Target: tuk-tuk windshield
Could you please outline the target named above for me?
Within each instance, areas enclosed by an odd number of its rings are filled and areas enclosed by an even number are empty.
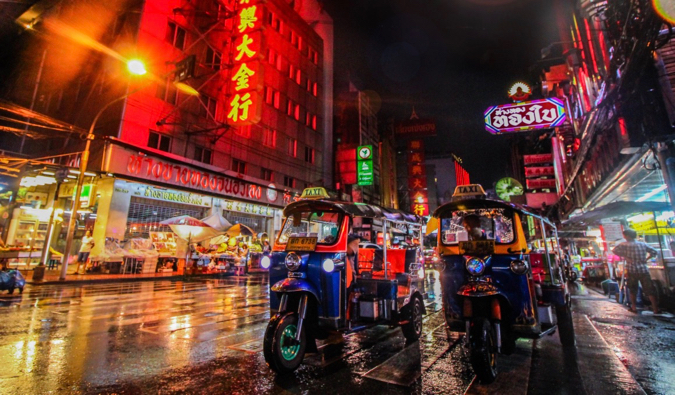
[[[515,232],[513,224],[513,211],[501,208],[485,209],[459,210],[453,211],[451,217],[441,218],[441,240],[444,245],[452,245],[457,244],[461,241],[482,240],[493,240],[498,244],[511,244],[515,239]]]
[[[283,228],[278,238],[278,244],[286,244],[290,237],[317,237],[317,244],[334,244],[337,240],[340,227],[343,218],[342,214],[336,212],[314,211],[306,211],[304,212],[296,212],[286,218]]]

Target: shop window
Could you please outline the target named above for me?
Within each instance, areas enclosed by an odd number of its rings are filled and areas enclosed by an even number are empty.
[[[163,220],[182,215],[187,215],[196,218],[204,218],[207,214],[209,208],[190,205],[168,201],[143,198],[142,197],[132,196],[128,212],[125,238],[139,237],[148,238],[150,232],[173,232],[169,226],[160,224]]]
[[[297,157],[297,140],[292,138],[290,138],[288,144],[288,155],[295,158]]]
[[[244,162],[233,158],[232,163],[232,170],[238,173],[243,175],[246,174],[247,166],[248,165]]]
[[[156,97],[169,103],[174,105],[178,105],[178,94],[177,90],[175,86],[171,80],[167,80],[164,84],[158,84],[156,91]]]
[[[314,164],[315,159],[315,151],[313,148],[309,147],[305,147],[305,162]]]
[[[288,176],[284,176],[284,186],[290,188],[295,188],[296,182],[297,181],[293,178]]]
[[[200,96],[200,101],[202,105],[200,107],[200,117],[207,117],[215,119],[216,115],[217,107],[217,101],[213,98],[206,95],[202,93]]]
[[[272,148],[276,147],[277,131],[272,129],[266,129],[264,130],[263,143],[264,145]]]
[[[272,170],[265,168],[261,168],[261,179],[266,180],[264,181],[272,182],[274,181],[273,172]]]
[[[171,137],[161,134],[157,132],[150,131],[149,134],[147,146],[156,149],[167,152],[170,152],[171,144]]]
[[[205,63],[207,67],[209,67],[214,70],[221,70],[222,57],[221,53],[212,49],[211,47],[207,47],[206,54],[206,59]]]
[[[212,157],[213,151],[210,149],[205,148],[201,147],[195,147],[195,150],[193,159],[194,159],[203,163],[210,164],[212,163]]]
[[[185,46],[186,37],[187,33],[186,30],[179,26],[174,22],[168,20],[165,40],[178,49],[183,50]]]

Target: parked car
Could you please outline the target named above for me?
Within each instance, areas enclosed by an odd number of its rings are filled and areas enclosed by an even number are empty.
[[[435,249],[425,249],[424,252],[424,265],[425,269],[433,269],[435,264],[439,262],[439,256]]]

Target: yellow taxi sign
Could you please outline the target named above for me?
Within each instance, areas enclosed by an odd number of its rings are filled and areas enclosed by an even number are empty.
[[[312,188],[307,188],[303,190],[301,197],[303,199],[325,199],[330,198],[325,188],[321,187],[310,187]]]
[[[453,198],[466,197],[478,197],[483,198],[487,195],[484,190],[480,184],[470,184],[466,185],[461,185],[456,187],[454,192],[452,196]]]

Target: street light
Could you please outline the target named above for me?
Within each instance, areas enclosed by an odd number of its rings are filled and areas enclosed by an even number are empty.
[[[63,257],[61,272],[59,280],[64,281],[66,278],[68,267],[68,262],[73,243],[76,223],[77,213],[80,207],[80,197],[83,188],[84,180],[89,158],[91,142],[94,138],[94,130],[98,120],[105,110],[114,104],[125,99],[132,94],[139,90],[134,90],[106,104],[95,116],[88,131],[84,150],[80,162],[80,166],[76,186],[75,195],[72,203],[70,216],[67,231],[66,245]],[[133,74],[138,75],[142,75],[146,73],[145,67],[141,61],[137,60],[131,60],[127,62],[127,69]]]

